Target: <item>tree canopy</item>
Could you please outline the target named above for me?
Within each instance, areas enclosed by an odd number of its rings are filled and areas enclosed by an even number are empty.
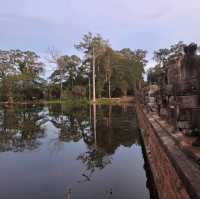
[[[134,94],[134,90],[139,86],[141,81],[143,80],[144,68],[147,62],[146,59],[146,51],[141,49],[133,50],[126,48],[120,50],[116,50],[112,48],[108,40],[104,39],[100,34],[93,34],[89,32],[83,36],[81,40],[75,44],[75,48],[83,53],[83,57],[81,58],[75,55],[58,54],[55,50],[51,49],[49,53],[51,58],[50,62],[56,65],[55,69],[46,80],[40,77],[44,69],[44,64],[40,61],[40,57],[34,52],[30,51],[12,50],[8,50],[6,51],[0,50],[0,100],[9,102],[18,101],[27,101],[43,99],[58,99],[62,100],[74,96],[91,99],[91,96],[95,93],[99,97],[107,97],[120,96],[130,94]]]

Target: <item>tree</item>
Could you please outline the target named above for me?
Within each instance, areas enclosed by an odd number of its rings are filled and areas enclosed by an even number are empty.
[[[150,84],[155,83],[159,85],[161,85],[163,80],[164,74],[165,76],[165,71],[163,67],[162,68],[159,64],[157,65],[153,68],[150,68],[147,72],[147,79]]]
[[[39,78],[39,76],[43,69],[43,65],[39,60],[40,57],[35,53],[31,51],[10,50],[8,51],[0,51],[0,79],[3,86],[2,85],[3,89],[4,100],[5,100],[12,103],[14,98],[17,100],[23,98],[23,100],[27,100],[27,94],[26,92],[31,90],[31,89],[35,87],[35,84]]]
[[[154,51],[154,59],[157,63],[157,64],[154,68],[149,70],[148,73],[148,80],[149,82],[153,82],[158,84],[162,84],[165,79],[167,71],[167,65],[169,62],[171,60],[183,58],[184,54],[184,49],[186,45],[181,41],[179,41],[179,42],[173,45],[172,44],[168,50],[167,48],[156,50],[158,51]]]
[[[84,53],[84,56],[82,60],[76,55],[63,55],[59,53],[53,48],[48,48],[49,54],[48,61],[57,66],[49,78],[49,83],[40,77],[43,70],[43,66],[38,55],[31,51],[22,51],[18,50],[0,51],[0,93],[1,100],[11,102],[15,100],[21,101],[39,99],[46,97],[58,99],[62,100],[64,95],[70,96],[77,95],[81,96],[85,93],[89,95],[89,100],[91,100],[91,95],[93,95],[93,103],[96,99],[96,96],[101,97],[108,97],[132,94],[139,88],[143,80],[144,68],[146,64],[146,51],[141,49],[135,50],[134,51],[128,48],[125,48],[119,51],[112,49],[107,40],[104,39],[101,35],[89,33],[84,35],[82,39],[75,47]],[[178,45],[176,49],[174,46],[172,52],[177,52],[181,45]]]
[[[105,51],[105,49],[108,45],[108,41],[104,40],[101,36],[102,35],[97,34],[93,36],[92,33],[89,32],[89,33],[83,36],[82,41],[75,45],[76,49],[81,50],[84,52],[85,56],[85,60],[89,61],[90,65],[90,71],[92,71],[93,92],[93,102],[97,101],[96,100],[96,62],[97,58]]]
[[[60,56],[58,52],[58,51],[55,50],[55,48],[49,48],[48,51],[50,58],[47,58],[47,60],[51,63],[56,64],[56,70],[52,73],[50,77],[51,81],[55,84],[59,83],[60,87],[60,101],[62,100],[63,96],[63,87],[64,71],[64,65],[65,65],[63,56]]]
[[[171,45],[169,50],[170,52],[170,57],[168,58],[173,57],[177,57],[175,58],[182,57],[184,54],[184,48],[186,45],[183,41],[179,41],[179,42],[173,45]]]
[[[17,66],[19,72],[17,76],[16,75],[17,92],[21,91],[23,94],[23,100],[33,100],[34,98],[38,98],[35,96],[39,96],[38,93],[42,93],[39,88],[41,84],[41,79],[39,75],[43,72],[43,63],[39,61],[40,57],[34,52],[30,51],[26,51],[24,52],[17,50],[19,51],[13,51],[15,65]],[[42,95],[44,94],[39,94]],[[35,91],[35,95],[34,93]]]
[[[164,66],[164,65],[167,61],[170,54],[170,50],[166,48],[162,49],[160,49],[156,51],[154,51],[154,55],[153,59],[157,62],[163,66]]]
[[[121,73],[123,73],[123,88],[125,89],[123,93],[126,94],[128,89],[133,88],[136,92],[136,88],[140,86],[141,80],[143,80],[144,68],[147,61],[145,59],[146,55],[146,51],[140,49],[135,51],[130,50],[132,49],[124,48],[126,49],[122,49],[119,53],[122,55],[122,59],[123,67],[125,67],[121,69]]]
[[[52,73],[50,77],[51,81],[55,84],[59,83],[60,85],[60,100],[64,99],[63,98],[63,83],[67,82],[68,83],[69,81],[70,86],[70,90],[72,90],[73,86],[73,82],[74,82],[77,76],[78,67],[80,66],[81,61],[79,57],[75,55],[70,56],[66,55],[62,55],[64,56],[61,56],[56,59],[57,65],[57,66],[56,70]]]
[[[173,45],[172,44],[168,50],[167,48],[156,50],[158,51],[154,51],[154,57],[153,57],[156,62],[162,66],[160,67],[165,67],[165,65],[169,60],[170,59],[174,58],[178,58],[184,55],[184,48],[186,45],[181,41],[179,41],[179,42]]]
[[[12,103],[13,101],[13,97],[12,86],[13,82],[11,77],[16,73],[16,70],[13,63],[13,57],[11,52],[10,51],[6,51],[0,50],[0,78],[2,87],[1,91],[2,93],[2,97],[4,101],[8,101]]]
[[[111,80],[113,69],[112,61],[114,52],[113,51],[111,47],[106,47],[104,54],[102,55],[102,59],[105,75],[105,82],[109,83],[108,84],[108,97],[111,98]]]
[[[71,90],[73,87],[73,83],[75,80],[77,76],[78,67],[79,67],[81,63],[81,59],[77,56],[75,55],[70,56],[72,57],[66,56],[65,55],[64,59],[66,63],[66,67],[68,78],[68,80],[71,84]]]

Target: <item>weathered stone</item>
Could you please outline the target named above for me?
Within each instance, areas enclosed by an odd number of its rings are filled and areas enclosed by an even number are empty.
[[[198,95],[191,95],[187,96],[178,96],[177,99],[177,103],[179,103],[181,108],[196,108],[200,107],[200,96]]]
[[[169,199],[173,198],[182,199],[188,199],[190,198],[183,184],[172,164],[155,134],[150,122],[149,122],[144,113],[141,109],[137,108],[137,111],[140,127],[144,130],[142,134],[146,151],[150,151],[152,155],[147,154],[154,180],[157,190],[159,199]],[[147,137],[146,132],[148,132],[148,136]]]
[[[143,130],[142,136],[143,136],[145,147],[149,151],[151,151],[151,156],[149,159],[159,197],[160,198],[176,198],[187,199],[185,198],[200,199],[200,171],[198,163],[199,156],[196,155],[190,143],[189,144],[183,140],[184,136],[182,133],[178,134],[173,134],[168,124],[162,120],[155,114],[151,113],[147,113],[142,110],[145,110],[138,105],[137,109],[140,126]],[[195,158],[194,159],[190,159],[192,153]],[[148,136],[146,136],[145,132],[148,132]],[[196,153],[200,155],[200,152],[196,151]]]

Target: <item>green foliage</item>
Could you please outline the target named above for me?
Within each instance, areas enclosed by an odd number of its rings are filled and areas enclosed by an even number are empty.
[[[57,60],[57,67],[55,71],[51,74],[50,79],[53,83],[59,83],[60,81],[65,82],[63,81],[68,81],[69,84],[71,84],[71,89],[73,86],[74,81],[77,76],[77,69],[81,62],[80,58],[78,56],[74,55],[71,56],[65,55],[60,57]]]
[[[103,98],[97,99],[97,102],[95,103],[102,105],[108,105],[112,104],[116,104],[119,102],[115,99]]]
[[[149,83],[154,84],[154,83],[156,84],[160,84],[158,85],[162,84],[163,78],[164,80],[165,71],[163,67],[162,68],[159,64],[157,65],[153,68],[150,68],[147,73],[147,79]]]
[[[154,57],[153,57],[155,61],[161,65],[161,67],[165,67],[166,63],[171,59],[173,58],[177,58],[180,57],[184,55],[184,48],[186,45],[181,41],[179,41],[179,42],[173,45],[172,44],[168,50],[167,48],[156,50],[158,51],[154,51]]]
[[[143,79],[144,69],[146,62],[145,58],[146,54],[146,51],[140,49],[134,51],[130,49],[126,48],[119,51],[112,49],[108,41],[104,39],[101,35],[89,33],[84,35],[82,39],[75,47],[76,49],[81,50],[84,54],[82,61],[77,55],[58,55],[53,50],[51,51],[52,63],[56,64],[56,68],[49,77],[48,82],[41,78],[41,74],[43,70],[43,65],[40,61],[40,57],[35,53],[31,51],[26,51],[14,50],[4,51],[0,50],[0,100],[9,102],[20,101],[31,101],[48,100],[71,101],[68,99],[84,99],[92,96],[92,79],[93,67],[95,70],[95,79],[96,87],[95,89],[98,97],[109,97],[121,95],[133,94],[133,90],[138,87],[138,86]]]
[[[95,57],[96,85],[96,92],[98,97],[111,97],[112,94],[116,93],[117,90],[120,90],[123,95],[127,95],[128,91],[132,91],[141,83],[139,82],[143,80],[144,68],[147,61],[145,59],[146,55],[146,51],[140,49],[133,51],[127,48],[120,51],[116,51],[111,48],[106,40],[105,40],[98,34],[93,36],[91,33],[84,35],[82,41],[75,47],[79,50],[83,50],[85,56],[83,61],[88,63],[88,78],[91,83],[92,66],[91,68],[92,62],[93,54],[92,50],[94,46],[95,51],[94,53]]]
[[[74,86],[72,90],[72,93],[74,97],[81,98],[85,98],[86,96],[86,88],[84,86],[78,85],[76,86]]]
[[[42,101],[42,103],[47,104],[62,104],[66,107],[80,107],[84,106],[84,107],[88,105],[89,105],[89,101],[86,99],[80,99],[68,98],[61,101],[59,100],[54,100]]]
[[[160,49],[156,51],[154,51],[154,60],[158,63],[155,67],[148,70],[147,76],[148,82],[155,83],[160,85],[164,82],[167,75],[167,66],[170,61],[174,59],[176,59],[183,58],[184,54],[184,47],[187,45],[180,41],[179,42],[173,45],[172,44],[168,50],[168,48]]]
[[[43,97],[43,91],[41,88],[41,79],[39,76],[43,69],[43,64],[39,60],[39,56],[33,52],[29,51],[12,50],[8,51],[0,51],[0,71],[1,91],[0,91],[3,101],[13,102],[14,101],[27,101],[31,100],[40,99]]]

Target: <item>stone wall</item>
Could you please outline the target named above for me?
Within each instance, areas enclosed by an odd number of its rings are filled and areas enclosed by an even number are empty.
[[[153,176],[158,194],[159,198],[162,199],[180,199],[199,198],[197,197],[190,197],[188,193],[182,180],[178,174],[167,154],[163,146],[155,132],[155,129],[154,129],[149,121],[152,118],[148,118],[146,113],[142,110],[144,110],[139,104],[137,107],[137,111],[139,123],[141,130],[141,132],[142,138],[149,163]]]

